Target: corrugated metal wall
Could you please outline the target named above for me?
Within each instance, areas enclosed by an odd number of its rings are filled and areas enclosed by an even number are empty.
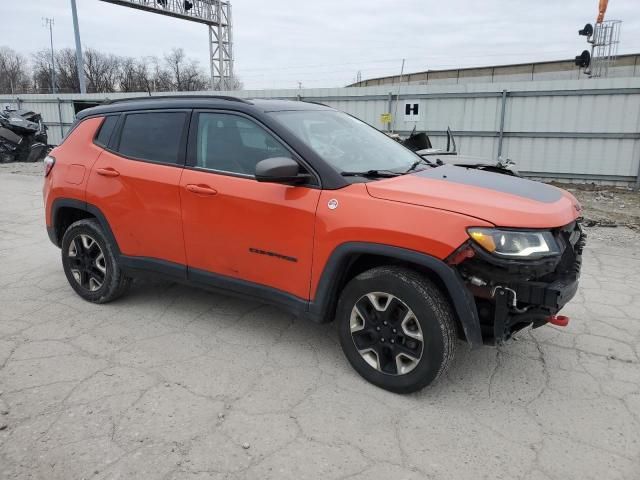
[[[459,152],[468,155],[496,158],[501,149],[503,157],[512,159],[521,171],[539,177],[637,184],[640,165],[640,78],[614,78],[616,79],[551,81],[429,86],[404,85],[356,88],[242,91],[227,93],[245,98],[282,98],[318,101],[347,112],[385,131],[390,127],[381,121],[381,113],[391,113],[396,120],[391,126],[395,131],[405,133],[413,129],[428,131],[435,146],[444,146],[446,128],[450,127],[455,133]],[[134,94],[66,94],[62,95],[26,95],[18,98],[0,97],[0,105],[14,105],[40,112],[49,126],[50,142],[57,144],[74,119],[74,102],[93,101],[134,96]],[[405,120],[404,103],[418,104],[420,113],[416,120]]]

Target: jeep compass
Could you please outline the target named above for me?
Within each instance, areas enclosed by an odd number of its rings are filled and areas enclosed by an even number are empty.
[[[44,196],[48,237],[61,249],[63,269],[72,288],[85,300],[103,304],[124,295],[134,277],[145,273],[270,303],[317,322],[336,322],[342,349],[355,370],[371,383],[394,392],[418,391],[439,377],[451,361],[459,339],[474,347],[505,342],[520,328],[567,324],[568,319],[557,314],[576,292],[585,237],[580,225],[581,208],[572,194],[555,187],[517,177],[444,164],[421,157],[362,121],[326,106],[299,101],[249,100],[217,96],[142,97],[112,102],[80,112],[66,139],[45,158]]]

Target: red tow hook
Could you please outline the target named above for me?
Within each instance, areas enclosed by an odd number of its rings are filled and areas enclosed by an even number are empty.
[[[566,327],[569,323],[569,317],[562,315],[552,315],[547,318],[548,322],[556,326],[561,327]]]

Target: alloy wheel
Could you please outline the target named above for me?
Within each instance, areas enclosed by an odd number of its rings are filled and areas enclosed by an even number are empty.
[[[353,342],[365,362],[378,371],[390,375],[403,375],[412,371],[418,364],[422,357],[424,346],[423,333],[417,318],[413,312],[402,300],[391,294],[380,292],[372,292],[362,296],[355,304],[350,314],[350,330]]]
[[[85,289],[91,292],[96,291],[102,287],[107,273],[107,268],[105,256],[100,246],[95,239],[86,234],[80,234],[73,238],[69,245],[67,253],[70,271],[73,277],[78,284]]]

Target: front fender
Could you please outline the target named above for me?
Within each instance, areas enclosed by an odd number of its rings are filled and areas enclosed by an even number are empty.
[[[439,278],[444,287],[462,327],[466,339],[473,349],[483,345],[478,313],[473,296],[466,287],[459,273],[441,260],[432,256],[412,250],[382,244],[359,242],[346,242],[335,248],[324,267],[316,292],[315,298],[309,303],[309,314],[312,319],[319,322],[331,321],[339,294],[339,286],[343,284],[345,272],[351,260],[361,255],[372,255],[381,256],[420,266],[427,269]]]

